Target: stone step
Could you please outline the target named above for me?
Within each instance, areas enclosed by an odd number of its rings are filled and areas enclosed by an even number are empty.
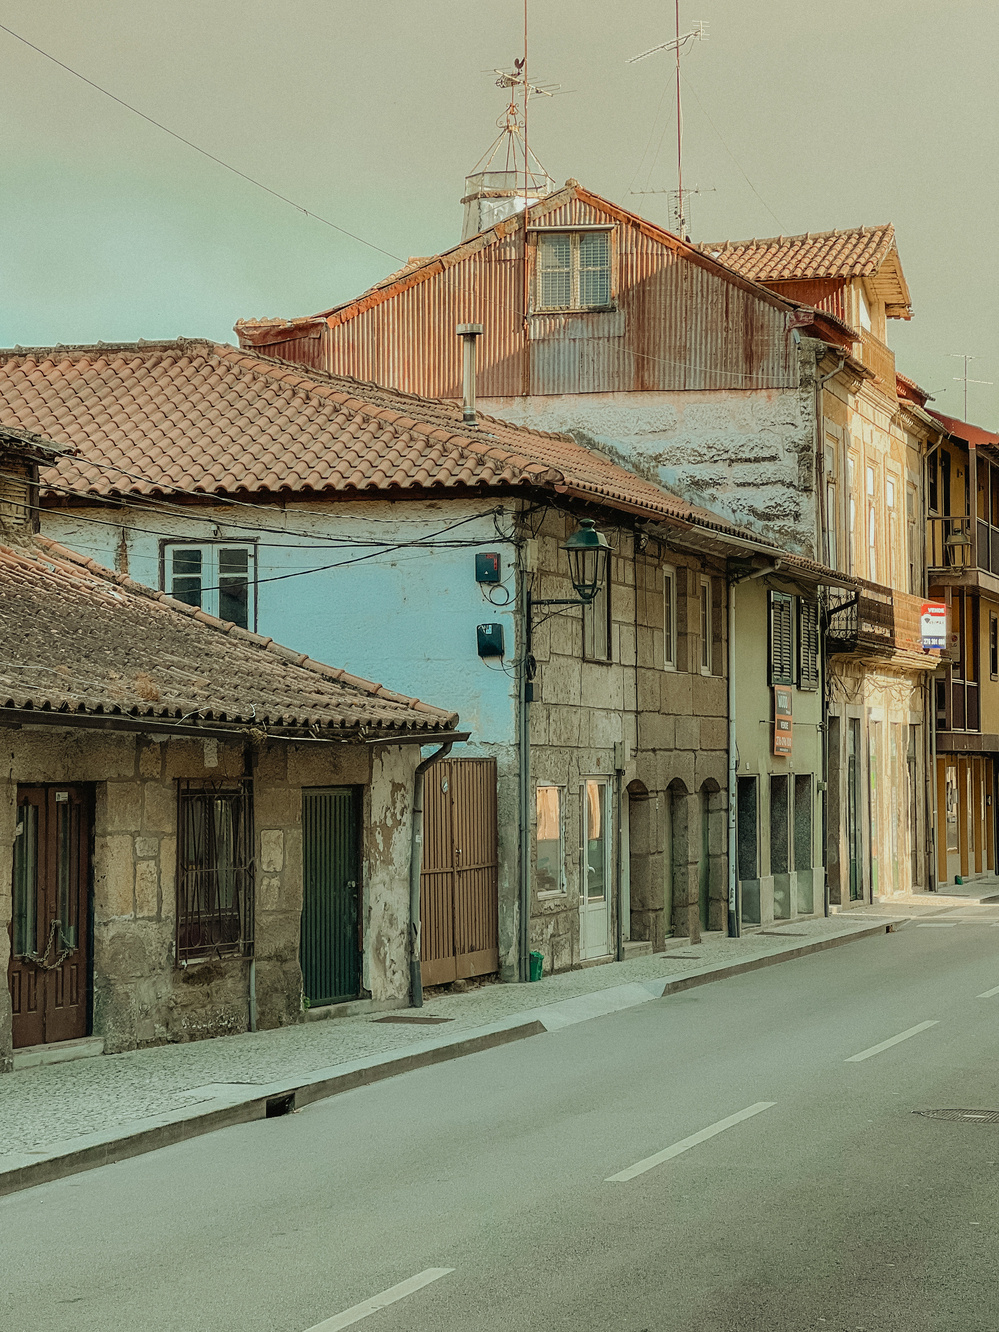
[[[42,1044],[16,1049],[13,1053],[13,1067],[14,1071],[104,1054],[104,1038],[93,1036],[74,1040]]]

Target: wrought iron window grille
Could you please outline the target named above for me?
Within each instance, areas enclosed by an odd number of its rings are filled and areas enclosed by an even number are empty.
[[[252,786],[251,780],[209,781],[182,778],[178,783],[176,953],[180,966],[192,959],[253,955],[254,881]]]

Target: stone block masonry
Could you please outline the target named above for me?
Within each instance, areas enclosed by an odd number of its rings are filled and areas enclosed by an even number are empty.
[[[374,999],[405,999],[408,989],[408,882],[413,774],[420,747],[305,746],[266,740],[261,744],[69,730],[48,726],[0,732],[0,961],[6,973],[10,943],[12,849],[15,835],[18,787],[62,783],[90,788],[92,796],[92,1033],[104,1038],[107,1053],[247,1031],[250,1019],[250,957],[220,955],[177,960],[177,876],[178,782],[211,784],[249,779],[252,797],[255,892],[253,914],[256,1014],[259,1028],[272,1028],[302,1021],[302,980],[299,958],[302,904],[302,790],[307,787],[353,786],[363,788],[362,861],[363,987]],[[0,995],[0,1072],[9,1066],[12,1045],[10,997],[5,985]]]

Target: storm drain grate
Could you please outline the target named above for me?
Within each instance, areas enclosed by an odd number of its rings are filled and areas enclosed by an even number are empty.
[[[940,1120],[978,1123],[999,1124],[999,1110],[992,1110],[986,1111],[962,1109],[932,1109],[912,1111],[915,1114]]]

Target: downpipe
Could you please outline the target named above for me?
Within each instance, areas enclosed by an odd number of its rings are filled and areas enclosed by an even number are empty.
[[[423,1007],[422,969],[421,964],[421,915],[420,884],[422,861],[424,776],[428,769],[447,756],[456,742],[451,740],[444,743],[440,748],[417,765],[414,775],[414,791],[412,817],[410,878],[410,959],[411,1002],[414,1008]]]

